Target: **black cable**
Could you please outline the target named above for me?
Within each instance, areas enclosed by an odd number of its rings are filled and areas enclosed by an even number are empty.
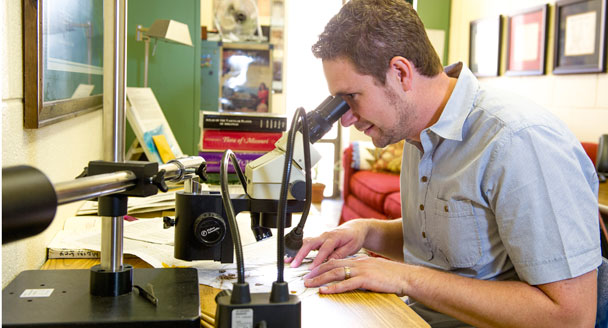
[[[241,184],[244,189],[245,193],[247,193],[247,186],[246,179],[242,171],[234,154],[232,154],[231,157],[232,163],[233,161],[233,166],[241,183]]]
[[[220,175],[221,197],[226,213],[229,222],[230,232],[232,236],[235,249],[237,266],[237,273],[238,283],[241,284],[245,283],[245,272],[243,260],[243,253],[239,230],[234,212],[228,187],[228,164],[227,160],[229,157],[232,161],[235,169],[239,168],[237,160],[233,152],[228,148],[223,154],[220,167]]]
[[[284,168],[278,205],[277,240],[277,282],[280,283],[284,282],[284,262],[283,258],[285,253],[285,241],[284,230],[287,207],[287,200],[288,186],[291,173],[291,168],[293,157],[293,151],[296,133],[299,129],[300,123],[304,127],[302,130],[303,138],[304,157],[306,177],[306,202],[300,222],[297,227],[292,230],[298,230],[303,233],[303,227],[307,216],[309,212],[312,192],[312,186],[310,156],[310,147],[308,131],[308,126],[305,112],[303,108],[298,108],[296,111],[292,120],[292,125],[289,131],[285,154]]]

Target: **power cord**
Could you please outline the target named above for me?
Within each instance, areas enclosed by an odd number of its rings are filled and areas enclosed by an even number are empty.
[[[277,280],[273,283],[271,295],[271,302],[283,302],[287,300],[289,293],[287,284],[284,280],[284,262],[286,239],[284,232],[285,221],[287,209],[287,201],[288,185],[291,174],[291,170],[293,158],[293,151],[296,133],[300,128],[300,122],[302,127],[305,169],[306,183],[306,201],[303,213],[298,226],[294,228],[288,237],[290,254],[295,249],[296,253],[302,245],[303,229],[310,207],[312,191],[312,185],[310,155],[310,145],[308,131],[308,126],[305,112],[303,108],[298,108],[294,114],[291,127],[289,131],[285,154],[284,169],[279,197],[277,231]]]
[[[237,283],[233,283],[233,290],[231,296],[231,303],[236,304],[240,304],[249,303],[251,300],[250,292],[248,283],[245,280],[245,273],[242,244],[236,218],[232,204],[228,186],[228,157],[232,160],[234,169],[240,173],[239,177],[244,185],[245,182],[237,160],[233,152],[228,148],[224,153],[221,161],[220,172],[220,182],[222,203],[226,211],[226,215],[229,223],[230,232],[232,236],[236,255],[237,269]]]

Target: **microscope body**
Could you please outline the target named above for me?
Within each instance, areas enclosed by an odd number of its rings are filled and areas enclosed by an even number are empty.
[[[220,192],[201,191],[194,187],[187,187],[185,191],[176,193],[175,243],[174,248],[174,257],[184,260],[212,260],[227,263],[233,262],[233,238]],[[289,135],[285,134],[275,144],[276,149],[247,164],[243,185],[246,195],[230,196],[235,214],[246,211],[251,212],[251,228],[257,241],[270,237],[272,234],[269,228],[277,228],[277,223],[281,184],[283,179],[282,175]],[[294,147],[292,155],[292,168],[289,178],[285,223],[284,227],[291,227],[292,213],[302,213],[307,207],[306,191],[305,158],[303,146],[303,135],[300,129],[295,135]],[[349,108],[346,102],[340,97],[329,96],[313,111],[307,114],[309,140],[311,144],[319,140]],[[320,159],[320,153],[310,146],[310,163],[313,167]]]
[[[176,193],[176,208],[174,254],[175,258],[189,261],[198,260],[212,260],[224,263],[232,263],[234,250],[232,237],[230,233],[230,224],[223,206],[220,192],[214,191],[203,191],[197,192],[184,191]],[[231,199],[235,214],[242,212],[249,211],[251,216],[251,229],[257,241],[273,236],[269,228],[277,228],[277,218],[278,200],[268,199],[252,199],[245,195],[234,195]],[[287,206],[286,227],[291,226],[292,213],[303,212],[306,201],[289,200]]]

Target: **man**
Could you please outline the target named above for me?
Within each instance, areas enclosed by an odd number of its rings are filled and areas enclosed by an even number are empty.
[[[311,250],[319,250],[305,284],[312,287],[321,286],[320,293],[338,293],[360,288],[409,296],[412,308],[434,327],[471,325],[476,326],[545,327],[593,327],[596,313],[597,268],[601,262],[597,215],[598,180],[591,162],[575,137],[550,113],[516,96],[482,88],[469,69],[458,63],[443,70],[415,11],[403,0],[351,0],[330,21],[312,50],[321,59],[331,94],[343,97],[352,108],[340,119],[344,126],[352,125],[372,138],[375,145],[381,147],[405,139],[401,177],[402,219],[389,221],[366,219],[353,220],[316,238],[307,238],[296,256],[286,261],[297,267]],[[392,260],[376,257],[346,258],[363,247]]]

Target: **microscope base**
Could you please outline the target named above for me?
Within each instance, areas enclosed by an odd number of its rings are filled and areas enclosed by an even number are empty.
[[[2,292],[2,327],[124,327],[200,327],[200,301],[197,269],[189,268],[161,268],[157,269],[133,269],[133,284],[148,290],[148,284],[152,284],[155,297],[159,300],[156,306],[135,291],[117,296],[95,296],[90,293],[90,270],[35,270],[25,271],[18,275]],[[28,289],[29,295],[22,295]]]
[[[221,328],[229,328],[239,324],[250,327],[284,327],[297,328],[301,327],[301,302],[297,296],[293,295],[289,295],[289,299],[285,302],[275,303],[270,302],[270,293],[251,293],[251,302],[244,304],[231,304],[230,299],[230,295],[218,295],[216,298],[217,307],[216,314],[216,327]]]

